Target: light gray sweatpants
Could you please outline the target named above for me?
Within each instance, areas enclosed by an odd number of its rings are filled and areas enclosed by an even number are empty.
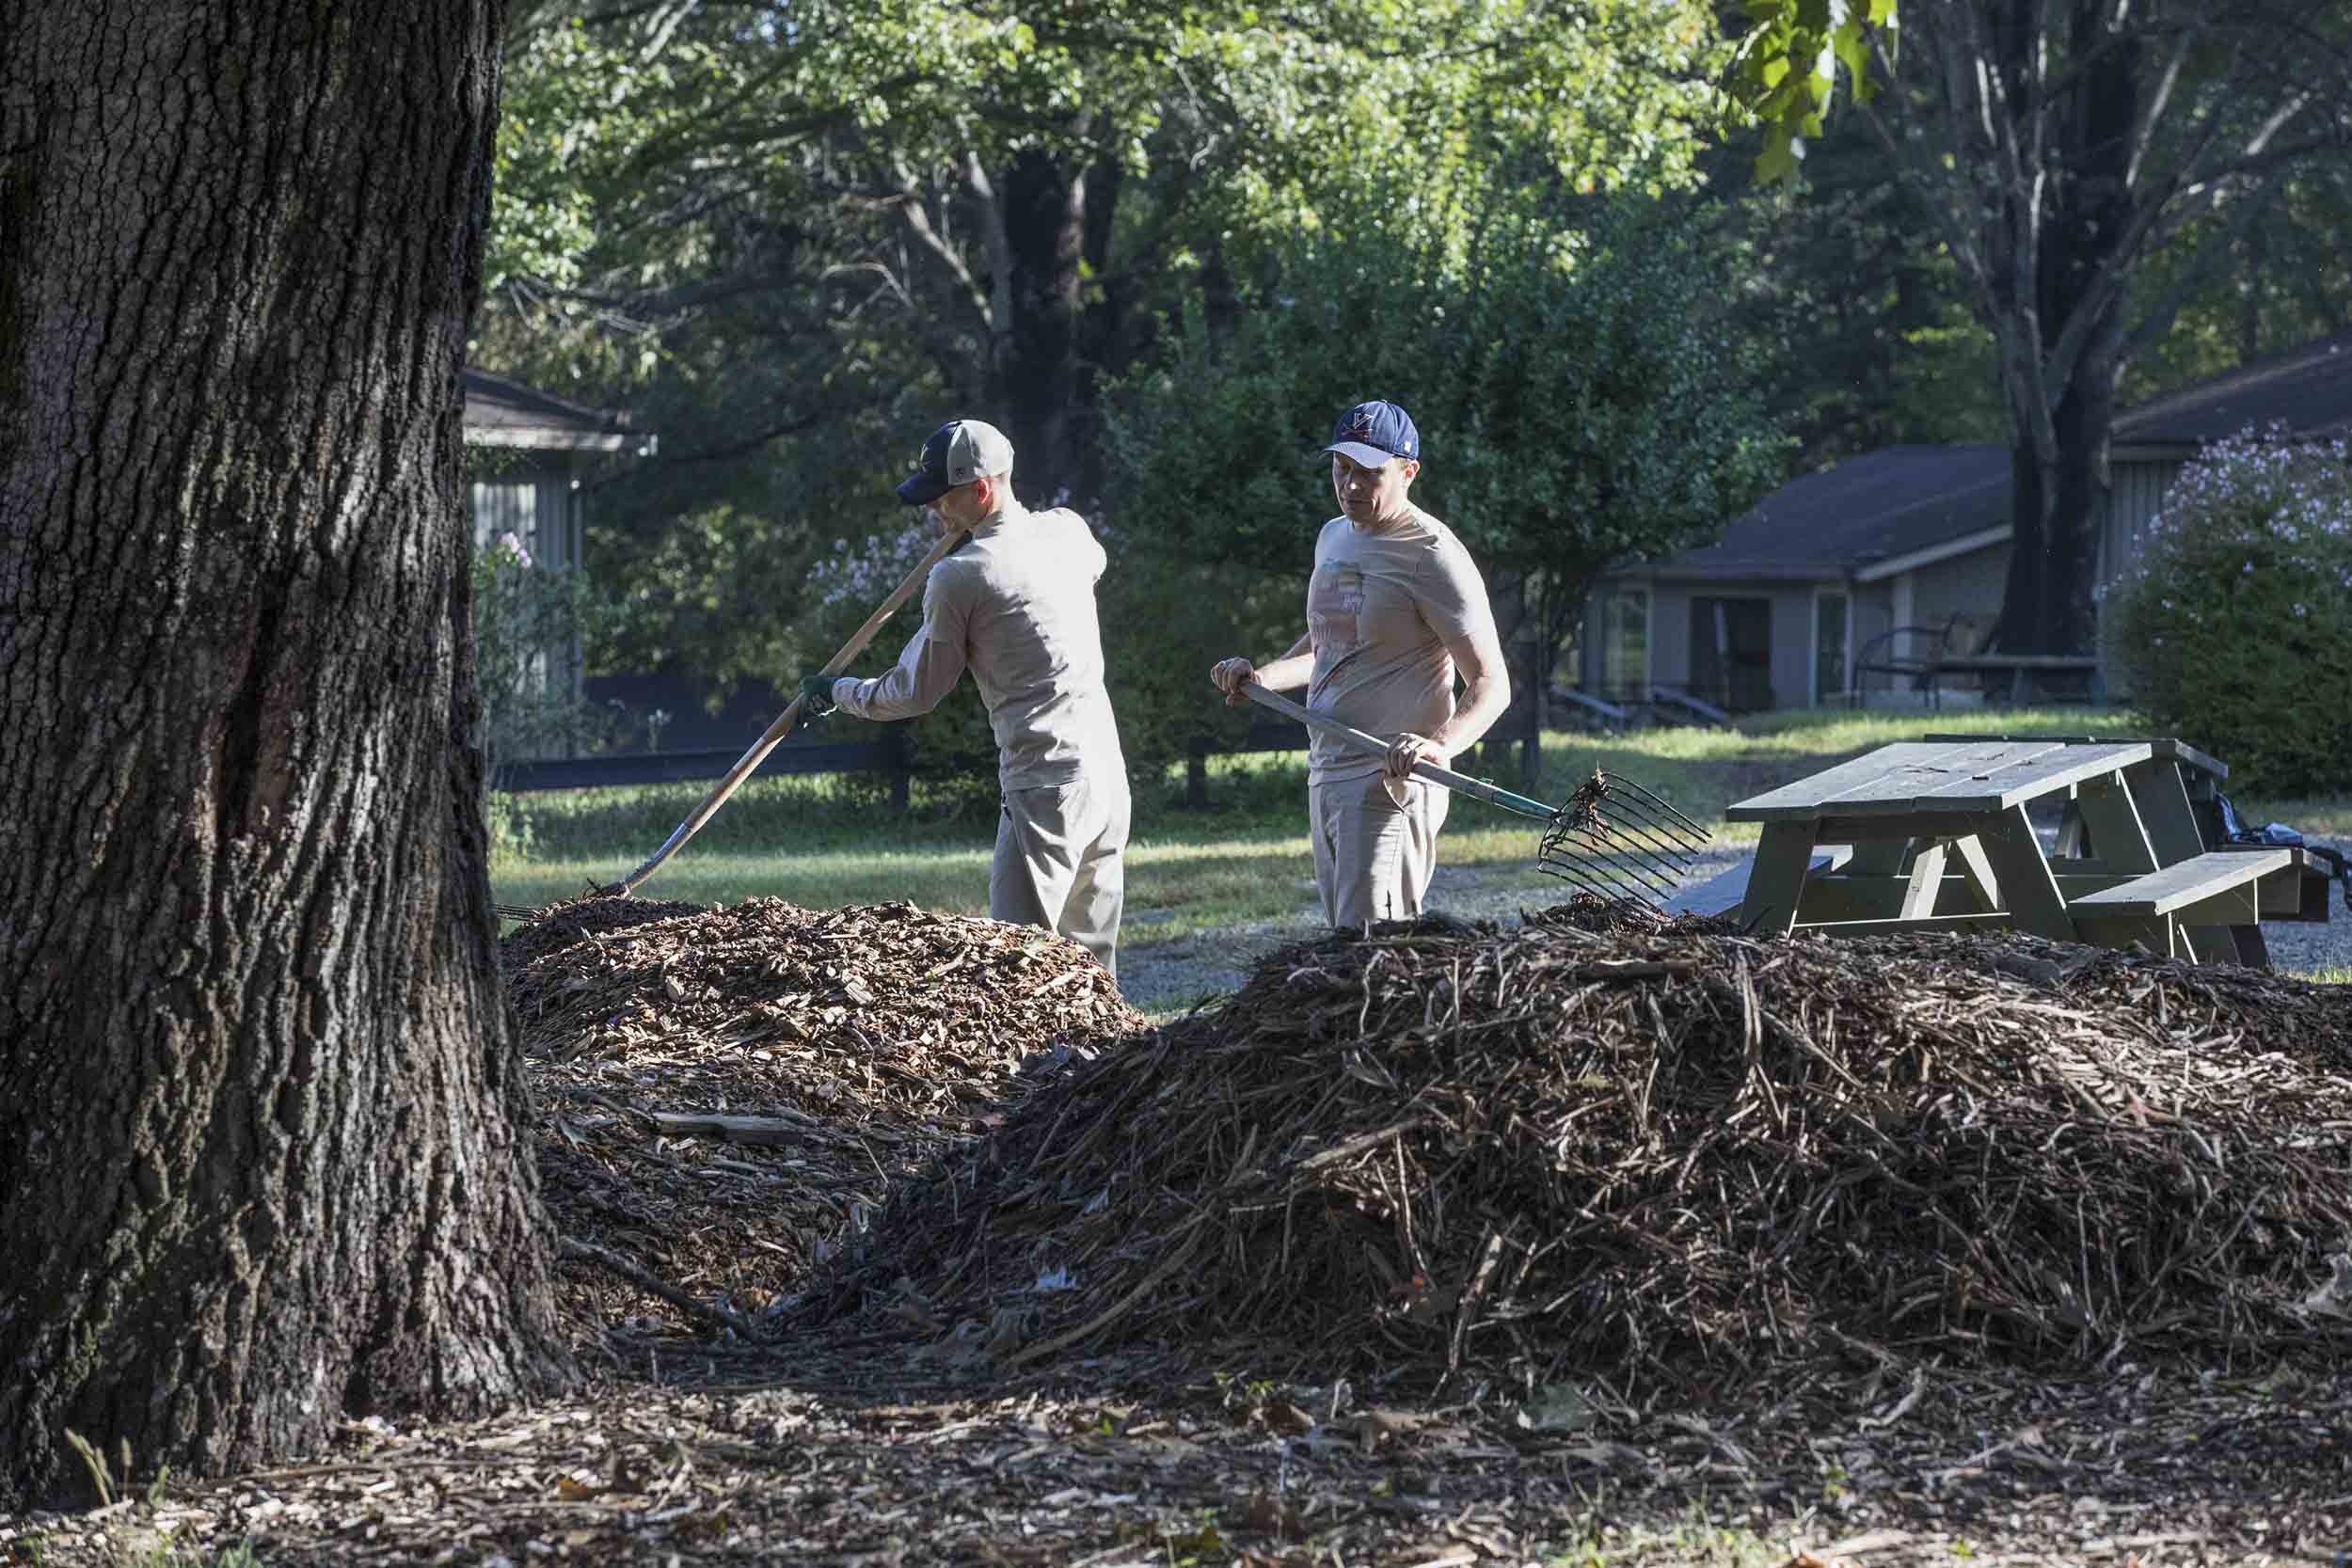
[[[1401,805],[1387,787],[1383,774],[1310,784],[1311,831],[1316,881],[1326,917],[1336,927],[1362,928],[1373,922],[1418,916],[1436,867],[1436,840],[1447,815],[1451,792],[1417,778],[1400,783]]]
[[[990,912],[994,919],[1043,927],[1080,942],[1115,976],[1118,932],[1123,905],[1123,851],[1130,829],[1131,799],[1124,772],[1114,772],[1104,779],[1088,775],[1067,784],[1005,791],[990,883]]]

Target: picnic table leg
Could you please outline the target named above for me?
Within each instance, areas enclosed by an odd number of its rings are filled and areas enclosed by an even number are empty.
[[[2052,858],[2072,858],[2086,855],[2087,832],[2079,796],[2074,786],[2069,786],[2068,798],[2051,852]]]
[[[2080,786],[2074,806],[2089,833],[2096,858],[2117,873],[2137,875],[2160,869],[2155,848],[2121,773],[2087,782]]]
[[[2000,886],[2007,911],[2019,928],[2047,939],[2073,942],[2079,938],[2035,832],[2022,804],[2008,809],[1987,822],[1977,835]]]
[[[1962,873],[1970,896],[1979,906],[1978,911],[1954,912],[1994,912],[2002,908],[1998,879],[1979,837],[1974,834],[1952,840],[1950,847],[1960,860]]]
[[[1817,822],[1776,822],[1764,823],[1739,916],[1756,935],[1783,936],[1792,929],[1816,839]]]
[[[1918,848],[1913,857],[1897,917],[1905,920],[1924,918],[1934,914],[1937,896],[1941,890],[1947,856],[1946,847],[1942,843],[1931,842]]]
[[[2133,807],[2144,825],[2146,835],[2158,866],[2169,865],[2204,852],[2205,846],[2179,764],[2169,760],[2153,760],[2125,769],[2123,775]],[[2230,933],[2238,927],[2192,927],[2177,928],[2184,947],[2200,962],[2243,962],[2238,940]]]

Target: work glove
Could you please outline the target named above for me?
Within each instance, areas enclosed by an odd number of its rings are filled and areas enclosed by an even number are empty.
[[[820,674],[806,675],[799,682],[798,690],[801,705],[798,728],[807,728],[834,714],[838,708],[832,693],[836,677]]]

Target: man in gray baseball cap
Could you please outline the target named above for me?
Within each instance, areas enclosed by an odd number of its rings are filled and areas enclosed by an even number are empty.
[[[877,721],[914,717],[933,709],[969,668],[986,705],[998,748],[1002,803],[990,885],[990,911],[996,919],[1041,927],[1078,941],[1114,973],[1131,806],[1123,756],[1106,690],[1094,591],[1107,560],[1085,521],[1071,509],[1029,512],[1012,492],[1013,448],[1002,432],[982,420],[952,420],[933,433],[898,495],[944,530],[969,530],[972,537],[931,569],[925,590],[924,622],[889,673],[875,678],[808,676],[800,683],[806,713],[844,712]]]

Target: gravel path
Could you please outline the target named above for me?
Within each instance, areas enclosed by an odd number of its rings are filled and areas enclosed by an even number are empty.
[[[1310,884],[1302,883],[1300,908],[1292,915],[1216,928],[1163,944],[1121,947],[1119,983],[1130,1005],[1152,1014],[1178,1010],[1238,988],[1254,963],[1276,948],[1326,930]],[[1516,923],[1522,910],[1543,910],[1563,901],[1565,884],[1532,870],[1454,868],[1440,865],[1432,883],[1430,906],[1459,918]],[[2339,892],[2332,895],[2328,923],[2264,922],[2263,928],[2275,969],[2306,974],[2320,969],[2352,967],[2352,918]],[[1685,885],[1693,885],[1740,862],[1746,849],[1710,849],[1699,857]],[[2352,852],[2352,841],[2313,838],[2310,842]]]

